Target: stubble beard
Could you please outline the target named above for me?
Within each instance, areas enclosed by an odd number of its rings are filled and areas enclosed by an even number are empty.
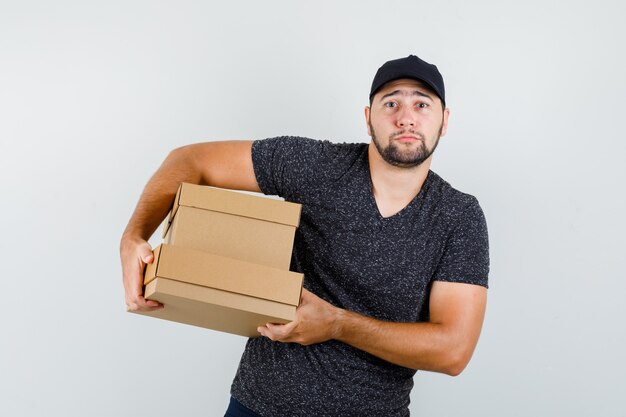
[[[442,130],[443,124],[440,127],[436,139],[432,148],[428,149],[426,145],[426,139],[422,133],[410,130],[406,130],[392,134],[389,138],[389,144],[384,148],[376,136],[375,131],[370,121],[370,129],[372,140],[382,158],[388,163],[394,166],[404,168],[412,168],[420,165],[431,156],[437,147]],[[419,137],[419,142],[416,147],[412,149],[404,147],[392,139],[407,133]]]

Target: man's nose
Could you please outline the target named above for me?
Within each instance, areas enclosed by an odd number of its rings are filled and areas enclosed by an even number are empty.
[[[416,121],[415,123],[415,118],[410,109],[405,108],[400,111],[398,115],[397,122],[398,127],[404,127],[402,128],[411,127],[415,127]]]

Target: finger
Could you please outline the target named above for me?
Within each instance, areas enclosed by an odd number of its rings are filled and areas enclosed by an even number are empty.
[[[265,326],[259,326],[258,325],[257,330],[261,336],[267,337],[266,328]]]
[[[134,311],[151,311],[160,309],[165,306],[161,303],[154,300],[147,300],[142,296],[140,295],[136,297],[127,301],[127,305],[129,310]]]
[[[139,305],[135,304],[130,304],[132,305],[127,305],[127,312],[136,312],[138,311],[143,312],[154,311],[159,310],[164,308],[164,305],[155,306],[151,307],[140,307]]]
[[[267,326],[259,326],[257,329],[261,335],[273,341],[278,341],[278,335],[277,335],[271,330]]]
[[[148,264],[148,263],[152,263],[154,259],[154,255],[151,247],[147,242],[143,244],[138,248],[139,253],[139,257],[143,263]]]
[[[151,253],[149,254],[140,256],[143,263],[148,264],[152,263],[154,259],[154,255]]]
[[[150,310],[156,310],[164,308],[164,305],[158,302],[151,300],[147,302],[146,305]]]
[[[140,304],[141,306],[149,308],[162,308],[163,304],[155,300],[147,300],[142,296],[139,297]]]
[[[131,312],[138,311],[154,311],[159,310],[164,308],[164,304],[152,305],[141,305],[137,303],[131,303],[127,305],[127,311]]]
[[[146,241],[137,248],[137,250],[139,261],[137,264],[138,268],[136,271],[137,277],[135,281],[136,284],[134,290],[140,296],[143,292],[143,282],[144,266],[147,264],[152,263],[154,259],[154,255],[151,247]]]
[[[279,324],[267,323],[266,326],[267,330],[278,339],[283,340],[287,339],[291,334],[293,330],[296,326],[296,322],[290,322],[286,324]]]
[[[268,338],[273,341],[277,341],[280,340],[280,336],[277,332],[275,326],[273,326],[269,323],[268,323],[264,326],[259,326],[257,329],[261,335]]]

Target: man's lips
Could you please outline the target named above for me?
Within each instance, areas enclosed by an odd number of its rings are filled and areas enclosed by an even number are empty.
[[[419,141],[423,140],[422,139],[415,136],[411,136],[404,135],[400,136],[393,139],[395,140],[402,143],[409,143]]]

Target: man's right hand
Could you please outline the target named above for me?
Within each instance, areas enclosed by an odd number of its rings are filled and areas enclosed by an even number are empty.
[[[125,292],[125,299],[128,311],[149,311],[161,309],[164,305],[152,300],[146,300],[143,296],[142,290],[143,286],[143,272],[146,264],[153,262],[154,256],[151,247],[148,242],[142,239],[135,239],[123,238],[120,247],[120,254],[122,265],[123,277]]]

